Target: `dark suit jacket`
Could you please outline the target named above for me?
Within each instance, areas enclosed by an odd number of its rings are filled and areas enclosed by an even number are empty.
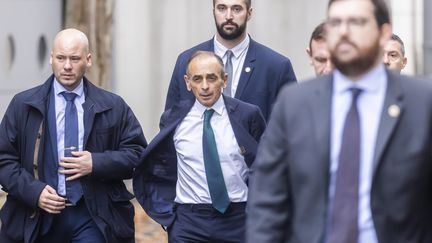
[[[249,196],[247,227],[247,242],[274,243],[280,242],[301,243],[320,243],[325,231],[329,185],[331,109],[332,85],[332,76],[326,76],[283,89],[276,104],[266,132],[262,139],[255,164],[256,168],[255,173],[251,180],[251,188]],[[432,83],[388,72],[388,84],[375,149],[371,195],[371,204],[372,216],[379,243],[421,243],[432,242]],[[394,111],[396,106],[400,109],[400,113]],[[391,105],[394,112],[388,112]]]
[[[135,171],[133,181],[134,191],[137,199],[147,213],[156,221],[162,225],[169,226],[173,222],[174,218],[173,210],[176,193],[177,169],[177,159],[173,139],[175,130],[188,113],[196,100],[185,100],[175,105],[171,109],[163,113],[160,124],[161,130],[149,145],[145,151],[140,165]],[[238,144],[248,166],[253,163],[255,156],[258,142],[265,128],[265,122],[258,107],[240,101],[229,97],[224,97],[226,109]]]
[[[122,99],[118,96],[98,88],[84,78],[84,87],[86,100],[83,105],[85,130],[83,148],[92,153],[93,167],[93,172],[89,175],[79,179],[82,185],[85,201],[91,215],[108,242],[134,242],[134,211],[133,206],[129,201],[134,197],[127,190],[122,180],[132,178],[133,169],[138,163],[141,154],[146,146],[146,142],[140,126],[132,111]],[[46,128],[47,104],[53,81],[53,75],[44,84],[18,94],[12,100],[5,114],[0,126],[0,182],[4,190],[8,193],[6,201],[0,212],[0,216],[2,223],[2,232],[12,239],[27,242],[33,242],[40,228],[42,212],[37,206],[40,193],[46,185],[43,173],[44,147],[49,141],[44,141]],[[37,160],[39,180],[35,177],[33,160],[36,152],[36,143],[37,139],[41,140]],[[42,134],[37,134],[41,123],[43,127]]]
[[[268,120],[272,106],[280,89],[284,84],[297,81],[290,61],[290,60],[267,47],[258,43],[251,39],[248,51],[244,63],[235,95],[236,98],[249,103],[257,105],[261,110],[266,120]],[[214,51],[214,45],[213,38],[192,48],[182,53],[178,56],[169,86],[165,107],[165,111],[183,99],[194,99],[193,94],[187,90],[184,79],[187,67],[187,63],[192,54],[197,51]],[[246,69],[251,71],[247,73]]]

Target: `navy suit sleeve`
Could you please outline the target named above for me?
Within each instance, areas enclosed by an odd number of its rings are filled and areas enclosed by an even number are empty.
[[[121,99],[121,103],[116,105],[122,107],[117,118],[121,120],[120,130],[118,134],[118,141],[114,141],[114,143],[118,144],[118,148],[114,150],[106,150],[103,152],[92,152],[93,167],[92,176],[104,179],[128,179],[132,178],[133,170],[139,163],[141,155],[147,145],[147,144],[140,125],[137,119],[130,108]]]
[[[19,127],[20,115],[24,110],[19,109],[15,98],[14,98],[8,108],[4,116],[0,126],[0,183],[5,191],[11,196],[21,202],[33,208],[36,208],[41,193],[46,184],[36,179],[31,173],[27,171],[21,163],[22,158],[19,151],[20,141],[18,141]],[[27,151],[27,153],[31,153],[34,151]],[[31,136],[28,133],[28,140]]]
[[[289,209],[291,204],[290,195],[288,164],[285,160],[287,159],[289,151],[285,151],[287,142],[286,138],[287,134],[284,127],[284,106],[282,102],[277,102],[268,126],[261,140],[253,167],[254,171],[251,177],[248,204],[248,215],[246,227],[247,231],[247,242],[258,242],[262,243],[285,242],[288,232],[291,214]]]

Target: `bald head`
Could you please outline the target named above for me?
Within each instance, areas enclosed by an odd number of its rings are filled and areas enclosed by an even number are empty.
[[[86,71],[91,65],[91,55],[89,52],[89,42],[87,36],[82,32],[76,29],[66,29],[59,32],[55,37],[50,60],[54,75],[59,83],[69,90],[75,89],[81,82]]]
[[[80,45],[87,54],[89,51],[89,42],[87,36],[82,32],[76,29],[72,28],[68,28],[61,31],[57,34],[54,40],[53,46],[53,50],[59,45]]]

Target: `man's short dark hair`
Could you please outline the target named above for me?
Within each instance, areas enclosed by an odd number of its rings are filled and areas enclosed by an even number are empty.
[[[251,1],[253,0],[244,0],[245,3],[247,7],[247,9],[250,9],[251,7]],[[213,0],[213,6],[215,6],[215,1],[217,0]]]
[[[370,0],[374,6],[374,15],[378,25],[380,27],[385,24],[391,24],[389,11],[386,3],[385,0]],[[329,9],[332,3],[339,1],[343,1],[341,0],[329,0],[328,7]]]
[[[405,55],[405,49],[404,44],[402,40],[398,35],[394,34],[393,33],[390,39],[396,41],[401,45],[401,50],[403,58]]]
[[[325,22],[323,22],[316,26],[310,38],[309,45],[309,49],[312,54],[312,41],[325,41],[326,39],[325,26]]]
[[[197,51],[192,54],[187,63],[187,69],[186,73],[188,76],[189,72],[189,66],[193,59],[197,58],[197,57],[202,55],[210,57],[214,57],[218,62],[221,68],[221,72],[220,74],[221,78],[223,78],[225,74],[224,65],[222,58],[217,55],[213,52],[207,51]]]

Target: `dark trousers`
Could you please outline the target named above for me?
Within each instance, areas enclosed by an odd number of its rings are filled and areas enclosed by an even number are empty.
[[[82,199],[74,206],[68,206],[59,214],[54,216],[52,224],[49,230],[46,235],[41,236],[35,241],[38,243],[66,242],[75,243],[105,243],[104,237],[91,217],[86,206],[84,199]]]
[[[231,203],[226,212],[222,214],[217,211],[209,204],[178,204],[176,208],[176,218],[172,225],[168,229],[168,238],[170,243],[243,243],[245,240],[245,224],[246,216],[245,211],[246,203]]]

